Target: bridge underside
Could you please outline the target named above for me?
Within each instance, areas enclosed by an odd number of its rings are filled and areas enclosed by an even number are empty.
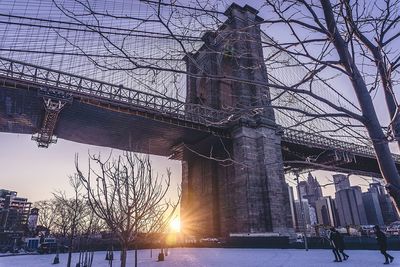
[[[343,151],[318,147],[311,147],[307,145],[282,141],[282,150],[285,167],[286,172],[297,170],[309,171],[310,170],[322,170],[368,176],[381,177],[378,163],[376,159],[371,157],[362,156]],[[398,170],[400,171],[400,164],[396,164]]]
[[[83,99],[75,99],[70,103],[66,104],[62,109],[57,119],[54,134],[59,138],[81,143],[170,157],[177,159],[182,159],[183,144],[190,146],[197,152],[209,154],[211,145],[215,147],[221,145],[221,139],[205,129],[201,129],[167,117],[138,111],[134,112],[95,102],[89,102]],[[309,145],[286,141],[282,141],[282,152],[286,171],[297,170],[324,170],[380,177],[380,172],[376,159],[355,154],[347,153],[322,147],[313,147]],[[18,87],[5,86],[4,82],[0,89],[0,132],[30,134],[39,133],[46,115],[43,97],[39,96],[37,87],[22,86]],[[217,135],[226,137],[223,140],[227,141],[228,135],[221,130]]]
[[[88,103],[74,99],[72,103],[66,105],[61,111],[57,120],[54,133],[59,138],[85,144],[108,147],[163,156],[173,156],[173,147],[182,143],[189,144],[195,144],[215,137],[209,132],[201,131],[188,127],[184,127],[169,122],[161,117],[138,112],[136,116],[131,113],[125,113],[124,110],[118,111],[106,107],[101,109],[96,103]],[[31,134],[37,133],[42,126],[45,113],[43,98],[39,96],[37,90],[0,87],[0,132]]]

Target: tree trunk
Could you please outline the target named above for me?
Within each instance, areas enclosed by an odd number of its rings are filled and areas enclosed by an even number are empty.
[[[73,244],[73,237],[71,234],[71,238],[70,236],[69,240],[68,256],[67,261],[67,267],[71,267],[72,256]]]
[[[400,179],[399,174],[392,156],[387,142],[381,141],[373,141],[373,144],[381,173],[386,182],[386,187],[399,212],[400,212]],[[366,127],[371,138],[378,135],[384,136],[383,132],[379,126],[379,128],[366,124]]]
[[[395,97],[392,93],[393,89],[391,85],[391,81],[386,77],[387,70],[385,66],[384,65],[381,55],[379,55],[379,57],[374,55],[375,57],[376,63],[381,77],[382,83],[384,90],[385,98],[387,106],[391,121],[391,123],[390,127],[393,133],[393,136],[395,139],[399,148],[400,148],[400,117],[397,111],[397,106],[396,102]]]
[[[138,258],[137,260],[138,255],[138,251],[136,250],[138,250],[137,245],[135,242],[135,265],[133,266],[137,267],[137,266]]]
[[[331,4],[329,0],[321,0],[328,31],[333,43],[340,58],[341,63],[345,68],[348,74],[359,102],[363,117],[365,117],[364,124],[373,143],[377,160],[382,176],[387,182],[386,186],[398,209],[400,212],[400,177],[386,139],[378,119],[372,100],[365,82],[358,69],[358,68],[350,54],[346,43],[341,36],[337,27]]]
[[[370,49],[374,57],[375,61],[381,80],[384,91],[385,98],[388,110],[390,117],[392,123],[391,123],[390,127],[393,133],[393,136],[395,139],[399,148],[400,148],[400,117],[397,111],[397,105],[395,97],[392,93],[393,89],[390,77],[388,77],[388,71],[383,59],[382,54],[378,48],[371,47]]]
[[[122,244],[121,251],[121,265],[119,266],[123,267],[126,267],[127,251],[128,246],[126,244]]]

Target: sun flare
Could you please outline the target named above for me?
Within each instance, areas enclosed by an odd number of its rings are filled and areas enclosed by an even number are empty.
[[[180,220],[179,218],[175,218],[171,221],[170,226],[171,230],[175,232],[180,232],[181,225]]]

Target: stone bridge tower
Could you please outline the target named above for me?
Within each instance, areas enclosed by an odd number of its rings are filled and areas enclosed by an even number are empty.
[[[267,71],[264,63],[259,22],[263,21],[252,7],[232,4],[224,14],[229,18],[216,32],[208,32],[203,37],[204,44],[196,53],[186,57],[188,74],[187,83],[187,103],[206,105],[216,109],[227,111],[234,115],[230,120],[230,140],[225,140],[211,137],[207,140],[201,140],[196,144],[187,145],[183,160],[181,217],[184,233],[196,236],[226,236],[232,233],[259,233],[272,232],[286,234],[290,233],[291,223],[288,191],[284,178],[280,131],[275,122],[273,109],[269,107],[270,99],[268,88],[264,85],[267,81]]]

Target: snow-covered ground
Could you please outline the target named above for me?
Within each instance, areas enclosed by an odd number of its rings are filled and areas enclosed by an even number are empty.
[[[350,250],[346,252],[351,256],[348,261],[341,263],[333,263],[333,253],[329,250],[311,250],[309,251],[289,249],[285,250],[281,249],[231,249],[209,248],[177,248],[169,250],[169,255],[166,257],[164,262],[157,262],[157,258],[158,250],[153,250],[153,258],[150,257],[150,250],[143,250],[139,251],[139,266],[152,267],[231,267],[235,266],[244,267],[288,266],[299,267],[314,267],[345,266],[349,267],[360,266],[365,267],[382,266],[384,259],[382,255],[377,251],[370,251]],[[60,254],[60,265],[52,265],[55,254],[51,255],[32,255],[18,256],[0,257],[0,267],[20,266],[27,267],[65,266],[67,254]],[[94,258],[93,267],[104,267],[109,266],[105,260],[105,252],[96,252]],[[400,266],[400,251],[389,251],[396,258],[390,266]],[[128,262],[127,266],[133,266],[134,252],[129,250],[128,257]],[[119,261],[115,260],[112,265],[115,267],[119,267]],[[77,262],[77,254],[74,254],[73,267]],[[118,258],[119,253],[114,253],[115,258]]]

